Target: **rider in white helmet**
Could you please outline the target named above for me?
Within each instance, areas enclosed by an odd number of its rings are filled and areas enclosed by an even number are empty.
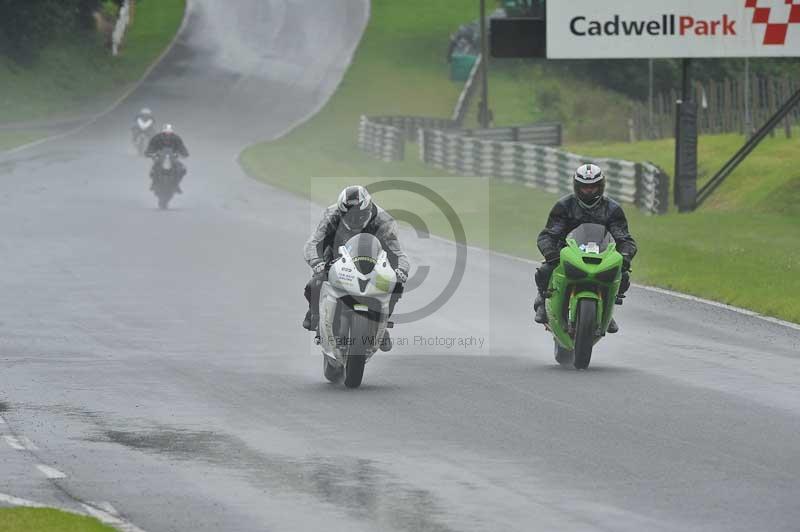
[[[318,312],[320,291],[323,281],[327,279],[327,271],[336,250],[353,236],[362,233],[369,233],[377,237],[388,256],[389,260],[397,275],[397,287],[390,300],[390,315],[402,294],[403,286],[407,279],[410,266],[408,258],[399,242],[396,222],[388,213],[376,205],[365,187],[356,185],[346,187],[339,195],[336,203],[326,209],[318,226],[305,245],[304,258],[313,271],[313,276],[306,286],[304,294],[310,304],[302,326],[311,331],[316,331],[319,319]],[[380,346],[390,345],[387,332]]]
[[[572,178],[573,186],[573,193],[560,199],[551,210],[545,227],[538,236],[537,245],[545,260],[541,267],[537,269],[535,277],[538,293],[534,305],[536,311],[535,322],[545,324],[548,320],[544,300],[553,270],[558,266],[560,259],[560,249],[566,246],[565,238],[570,232],[583,223],[592,223],[605,226],[616,241],[616,249],[623,255],[623,273],[616,304],[621,304],[630,285],[630,270],[631,262],[637,251],[636,243],[629,231],[626,217],[620,204],[604,195],[606,183],[606,177],[600,168],[593,164],[584,164],[577,168]],[[608,333],[615,333],[619,328],[613,318],[608,329]]]

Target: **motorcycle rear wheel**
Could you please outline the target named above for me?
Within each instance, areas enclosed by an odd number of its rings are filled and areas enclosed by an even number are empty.
[[[575,332],[574,367],[577,369],[586,369],[590,364],[595,335],[596,325],[597,301],[593,299],[581,299],[578,304]]]

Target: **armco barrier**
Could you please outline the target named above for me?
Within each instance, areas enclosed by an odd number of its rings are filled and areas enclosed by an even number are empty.
[[[415,116],[381,116],[379,117],[362,117],[362,121],[366,118],[370,123],[394,127],[403,131],[406,140],[416,142],[419,129],[425,129],[448,130],[459,128],[457,121],[443,118],[435,118]]]
[[[539,123],[527,126],[484,129],[466,129],[457,131],[457,133],[465,136],[474,137],[486,140],[505,141],[520,142],[530,144],[535,144],[545,146],[560,146],[562,142],[562,127],[560,123]]]
[[[394,132],[384,128],[388,127],[400,130],[407,141],[417,142],[419,130],[431,130],[446,131],[456,134],[490,140],[523,142],[547,146],[560,146],[562,139],[562,126],[558,123],[541,123],[524,126],[486,129],[460,129],[458,120],[415,116],[390,116],[368,117],[362,115],[359,126],[359,146],[381,144],[390,136],[395,143]],[[376,139],[369,138],[372,133],[381,137]]]
[[[669,192],[669,177],[658,167],[650,163],[638,163],[621,160],[586,157],[545,146],[506,141],[488,140],[440,130],[419,130],[420,156],[423,162],[455,174],[488,176],[540,188],[552,193],[566,194],[572,192],[571,181],[567,178],[579,165],[589,162],[597,164],[603,168],[607,176],[607,193],[617,200],[634,204],[649,213],[662,213],[667,211]]]

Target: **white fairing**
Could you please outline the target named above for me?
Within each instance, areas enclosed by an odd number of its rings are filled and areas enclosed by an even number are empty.
[[[151,128],[152,127],[154,122],[153,119],[147,119],[137,118],[137,124],[140,130],[145,131]]]
[[[379,347],[379,341],[383,336],[388,319],[390,297],[395,288],[397,280],[396,275],[387,258],[386,252],[381,249],[375,268],[367,275],[362,274],[356,267],[350,254],[344,246],[339,247],[340,258],[333,263],[329,272],[328,281],[323,283],[320,294],[320,344],[325,355],[343,365],[347,350],[347,344],[337,337],[334,324],[337,306],[341,304],[339,299],[348,295],[358,299],[363,297],[377,301],[381,304],[381,316],[375,337],[377,340],[369,348],[367,356],[371,357]],[[363,307],[355,305],[356,312]],[[360,286],[365,283],[364,290]]]

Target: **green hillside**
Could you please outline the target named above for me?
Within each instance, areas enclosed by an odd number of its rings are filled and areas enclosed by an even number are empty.
[[[370,23],[354,61],[337,93],[315,118],[274,143],[253,146],[242,154],[242,164],[253,176],[324,203],[331,201],[336,188],[357,180],[367,183],[383,177],[421,176],[421,181],[439,185],[461,213],[473,243],[520,256],[538,258],[534,240],[556,198],[539,190],[516,185],[468,181],[455,188],[443,173],[419,163],[414,145],[407,146],[406,161],[388,164],[369,158],[355,148],[356,130],[360,114],[409,114],[448,117],[451,113],[461,86],[450,81],[445,56],[449,33],[475,16],[473,1],[429,2],[425,0],[409,0],[401,4],[387,0],[374,1]],[[800,172],[790,163],[797,158],[798,139],[768,139],[701,210],[692,214],[644,215],[631,206],[627,208],[634,236],[638,239],[641,251],[634,264],[634,281],[682,291],[800,322],[800,304],[786,295],[800,292],[800,277],[792,275],[800,262],[797,237],[800,227],[795,198]],[[673,149],[672,140],[632,144],[599,142],[576,144],[575,139],[616,137],[604,135],[607,119],[623,111],[627,103],[621,95],[580,80],[578,76],[533,65],[510,62],[499,65],[492,72],[493,107],[498,125],[526,123],[544,117],[553,110],[556,93],[571,142],[568,149],[589,155],[655,161],[670,171]],[[705,175],[713,173],[744,139],[735,136],[701,137],[700,168]],[[433,224],[433,230],[448,237],[448,228]],[[590,123],[585,130],[575,129],[578,123]],[[761,272],[769,272],[768,281],[760,280]],[[489,227],[481,230],[482,220],[489,220]]]

